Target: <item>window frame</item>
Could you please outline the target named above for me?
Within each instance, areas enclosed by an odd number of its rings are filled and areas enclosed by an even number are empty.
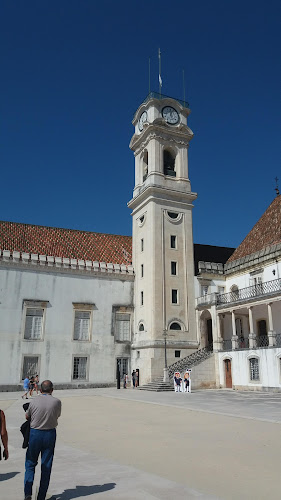
[[[72,356],[71,375],[71,380],[75,382],[88,381],[89,379],[89,359],[90,359],[89,355],[73,354]],[[82,358],[86,359],[86,374],[85,378],[74,378],[74,362],[76,358],[80,359]]]
[[[256,356],[252,356],[248,358],[249,368],[249,379],[250,383],[261,383],[260,368],[260,358],[259,358]],[[254,359],[257,363],[258,371],[258,378],[251,378],[252,376],[251,361],[253,361]]]
[[[45,328],[46,318],[46,310],[48,305],[48,301],[34,300],[28,300],[24,299],[23,302],[22,328],[22,337],[23,341],[30,342],[40,342],[44,341]],[[28,316],[27,313],[29,309],[38,310],[42,310],[43,312],[42,316],[41,331],[40,338],[27,338],[25,337],[26,329],[26,321]],[[35,317],[37,316],[32,316]]]
[[[177,235],[171,234],[170,237],[170,249],[175,250],[179,249],[178,248],[177,241]],[[172,238],[174,238],[174,246],[172,246]]]
[[[132,316],[131,312],[126,311],[122,311],[118,310],[120,311],[115,311],[115,333],[114,338],[115,336],[115,342],[120,343],[129,343],[131,342],[132,332],[131,334],[132,322]],[[122,321],[121,320],[117,320],[117,317],[122,315],[126,315],[129,316],[129,320],[128,339],[122,339],[118,337],[118,333],[117,324]]]
[[[171,304],[174,305],[179,305],[179,290],[177,289],[172,288],[171,291]],[[176,292],[176,302],[173,301],[173,292]]]
[[[171,267],[170,272],[171,270],[171,276],[178,276],[178,262],[176,261],[171,261]],[[175,271],[173,274],[173,266],[174,264]]]
[[[73,307],[73,318],[72,337],[72,341],[76,343],[79,342],[84,342],[82,343],[88,342],[88,343],[92,341],[93,319],[93,314],[94,304],[86,303],[72,303]],[[79,313],[79,312],[83,313],[84,312],[89,313],[90,317],[89,318],[88,339],[76,339],[75,336],[75,320],[76,312]]]
[[[39,354],[22,354],[21,366],[20,377],[23,377],[19,379],[21,384],[25,377],[23,374],[24,362],[25,358],[37,358],[37,369],[36,373],[33,374],[31,375],[36,375],[37,372],[38,375],[40,380],[40,371],[41,359],[41,355]]]

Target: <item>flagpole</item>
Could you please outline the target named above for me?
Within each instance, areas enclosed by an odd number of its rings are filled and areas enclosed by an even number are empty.
[[[150,93],[150,57],[149,60],[149,65],[148,70],[149,84],[149,95]]]
[[[184,107],[185,105],[185,76],[184,69],[182,70],[183,78],[183,91],[184,103]]]
[[[159,93],[161,97],[162,78],[161,80],[161,54],[160,47],[158,52],[159,64]]]

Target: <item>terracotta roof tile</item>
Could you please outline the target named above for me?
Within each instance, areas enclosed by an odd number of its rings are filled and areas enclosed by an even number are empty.
[[[278,195],[264,213],[252,229],[230,257],[227,262],[231,262],[264,249],[264,248],[281,242],[281,195]]]
[[[41,226],[19,223],[0,221],[0,249],[5,250],[24,252],[59,257],[63,257],[102,262],[131,265],[132,257],[132,238],[129,236],[115,235],[75,230]]]

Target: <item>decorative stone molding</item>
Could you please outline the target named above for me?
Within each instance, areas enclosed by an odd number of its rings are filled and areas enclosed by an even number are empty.
[[[281,252],[281,242],[267,247],[259,251],[246,256],[235,260],[225,264],[224,269],[226,275],[228,275],[239,271],[243,269],[248,268],[252,266],[260,265],[263,263],[271,260],[274,261],[279,258],[280,260]]]
[[[0,263],[15,264],[22,264],[31,266],[32,268],[36,267],[45,268],[49,270],[55,268],[67,270],[76,270],[90,272],[106,273],[128,275],[134,275],[134,269],[132,265],[108,263],[63,257],[41,255],[37,254],[15,251],[11,252],[8,250],[0,250]]]
[[[222,274],[220,275],[224,274],[224,267],[222,263],[218,263],[208,262],[199,261],[198,264],[199,273],[203,273]]]

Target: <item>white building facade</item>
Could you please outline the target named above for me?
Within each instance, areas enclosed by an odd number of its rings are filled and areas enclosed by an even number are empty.
[[[128,237],[4,222],[0,222],[0,390],[17,390],[24,378],[39,373],[40,380],[51,379],[59,388],[115,386],[117,378],[137,369],[141,385],[163,376],[164,366],[172,374],[175,361],[178,369],[186,370],[197,356],[192,387],[208,387],[262,390],[281,390],[281,200],[279,193],[263,216],[237,249],[193,244],[192,217],[193,203],[197,196],[191,189],[188,162],[188,147],[193,134],[188,125],[189,109],[187,103],[151,92],[135,113],[133,123],[135,130],[130,145],[135,157],[135,184],[132,199],[127,203],[132,212],[133,238]],[[207,369],[200,372],[200,360],[204,361]]]

